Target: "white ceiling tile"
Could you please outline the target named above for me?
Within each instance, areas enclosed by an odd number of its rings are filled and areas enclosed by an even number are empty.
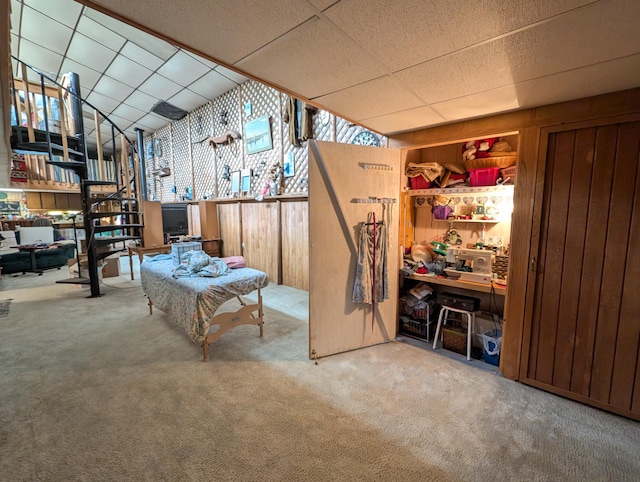
[[[134,88],[136,87],[146,80],[152,73],[152,71],[119,54],[113,61],[105,73],[110,77],[115,79],[119,79],[121,82]]]
[[[90,92],[98,81],[101,75],[102,74],[68,58],[65,58],[60,69],[60,74],[73,72],[78,74],[80,80],[81,90],[81,95],[85,95]]]
[[[113,99],[94,91],[86,99],[99,110],[105,114],[109,114],[113,110],[119,105],[118,101]]]
[[[23,7],[22,19],[21,36],[33,42],[59,54],[65,54],[70,39],[73,33],[72,29],[28,7]]]
[[[244,71],[250,72],[260,78],[268,79],[277,86],[285,86],[292,91],[298,93],[307,98],[313,98],[343,89],[381,76],[387,73],[383,67],[329,21],[321,19],[307,22],[234,65]]]
[[[178,51],[174,56],[167,60],[163,66],[159,68],[157,72],[167,78],[183,86],[187,86],[210,70],[210,69],[203,64],[184,52]]]
[[[605,92],[618,91],[637,87],[637,72],[640,72],[640,54],[531,80],[516,84],[434,104],[431,106],[449,121],[480,116],[520,108],[528,108],[596,95]]]
[[[168,100],[169,103],[175,105],[173,106],[179,107],[188,112],[190,112],[203,105],[209,101],[207,99],[187,89],[185,89],[180,92]]]
[[[362,125],[378,132],[384,133],[385,135],[399,132],[412,130],[426,126],[441,124],[447,121],[441,115],[428,106],[424,106],[411,109],[404,111],[395,112],[390,114],[360,121]]]
[[[87,10],[85,15],[106,27],[120,34],[135,44],[149,52],[165,60],[172,56],[178,49],[172,45],[163,40],[148,34],[129,25],[94,10]]]
[[[67,57],[100,72],[104,71],[115,57],[117,53],[83,35],[76,32],[73,37],[67,52]]]
[[[108,117],[110,121],[105,120],[100,124],[110,126],[109,121],[114,124],[118,128],[123,131],[128,128],[132,125],[132,121],[125,119],[114,114],[109,114]],[[120,134],[116,128],[116,135]]]
[[[82,7],[79,3],[68,1],[61,2],[60,0],[24,0],[23,4],[28,5],[34,9],[39,11],[45,15],[71,28],[74,28],[81,13]]]
[[[163,60],[162,59],[154,55],[131,42],[127,42],[120,52],[120,54],[149,69],[154,71],[163,64]]]
[[[132,122],[136,121],[142,117],[147,113],[143,111],[127,105],[126,104],[122,104],[113,110],[113,114],[117,115],[117,116],[128,120]]]
[[[181,90],[182,87],[178,84],[158,74],[154,74],[138,88],[141,91],[159,99],[167,99],[171,97]]]
[[[136,90],[128,97],[124,101],[125,105],[126,104],[141,110],[148,113],[158,100],[158,99],[138,90]]]
[[[110,30],[84,15],[82,15],[78,23],[77,31],[89,37],[103,45],[115,51],[119,51],[127,40],[120,35]]]
[[[222,66],[218,66],[215,70],[222,75],[227,78],[231,80],[239,85],[250,79],[244,76],[234,71],[229,69]]]
[[[27,40],[23,38],[20,43],[20,49],[19,56],[20,60],[36,68],[46,74],[55,77],[59,71],[62,60],[62,56]],[[29,80],[40,80],[36,73],[27,68]]]
[[[121,102],[133,92],[134,88],[120,82],[110,77],[103,75],[94,88],[94,91],[102,94]]]
[[[236,87],[236,83],[223,76],[216,71],[211,71],[189,86],[189,90],[193,91],[207,99],[213,99]]]
[[[205,58],[199,56],[191,52],[185,51],[183,49],[183,53],[184,52],[192,57],[202,63],[210,69],[214,69],[219,65]]]
[[[18,52],[19,54],[19,43],[20,39],[17,34],[12,33],[10,39],[11,37],[10,43],[11,41],[11,55],[16,56],[14,57],[19,57]]]
[[[170,121],[154,114],[150,113],[144,117],[138,120],[136,123],[137,126],[145,127],[149,130],[153,131],[158,129],[170,123]]]
[[[384,62],[393,72],[490,39],[593,2],[593,0],[537,1],[523,0],[454,0],[440,1],[408,0],[392,2],[384,0],[352,0],[339,2],[324,12],[327,17],[374,56]]]
[[[401,85],[397,80],[389,76],[367,82],[321,97],[313,99],[328,109],[334,112],[348,112],[353,120],[357,120],[374,117],[393,112],[405,110],[424,105],[420,99]]]

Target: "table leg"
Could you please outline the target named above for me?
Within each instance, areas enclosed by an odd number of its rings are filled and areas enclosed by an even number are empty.
[[[130,272],[131,280],[134,280],[133,264],[132,259],[132,251],[131,247],[128,247],[128,252],[130,268]]]

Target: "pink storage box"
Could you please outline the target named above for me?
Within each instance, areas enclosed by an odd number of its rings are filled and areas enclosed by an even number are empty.
[[[491,167],[489,168],[482,168],[471,170],[469,172],[470,186],[495,186],[500,173],[500,167]]]
[[[421,175],[418,176],[409,178],[410,180],[411,189],[427,189],[431,187],[431,182],[428,181]]]

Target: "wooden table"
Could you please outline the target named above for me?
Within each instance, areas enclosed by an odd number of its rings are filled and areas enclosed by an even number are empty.
[[[443,278],[431,276],[423,276],[415,274],[406,277],[410,279],[422,281],[429,283],[464,289],[474,291],[486,293],[494,293],[499,296],[506,296],[506,288],[504,285],[500,285],[494,282],[491,284],[484,284],[467,281],[464,281],[447,278]]]
[[[131,280],[134,280],[134,274],[133,267],[132,254],[135,253],[139,256],[140,263],[142,263],[145,254],[165,254],[171,252],[171,245],[162,245],[158,246],[152,246],[148,247],[136,246],[128,246],[128,253],[130,266]]]

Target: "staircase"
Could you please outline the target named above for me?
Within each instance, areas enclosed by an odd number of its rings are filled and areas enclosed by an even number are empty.
[[[139,205],[135,168],[137,163],[144,165],[144,159],[140,159],[137,147],[107,116],[81,97],[79,78],[75,73],[66,74],[60,83],[14,57],[22,68],[23,80],[12,79],[12,97],[16,123],[11,129],[11,147],[13,152],[27,157],[44,156],[47,165],[70,171],[75,175],[81,191],[83,224],[86,240],[85,252],[86,260],[82,260],[76,245],[79,277],[58,281],[64,283],[90,285],[91,297],[100,297],[99,261],[108,256],[127,249],[127,243],[140,240],[142,226]],[[97,146],[97,163],[99,174],[91,173],[83,117],[83,106],[93,109],[96,126]],[[111,160],[103,158],[100,124],[105,122],[111,126],[113,155]],[[53,120],[52,100],[54,92],[58,92],[57,111],[62,133],[53,132],[50,127]],[[28,82],[27,69],[35,72],[40,80],[39,89],[34,89],[35,84]],[[34,121],[34,110],[38,111],[38,102],[41,107],[44,124]],[[116,141],[119,136],[120,156],[116,155]],[[142,133],[138,131],[138,144],[142,146]],[[20,82],[22,89],[15,87]]]

